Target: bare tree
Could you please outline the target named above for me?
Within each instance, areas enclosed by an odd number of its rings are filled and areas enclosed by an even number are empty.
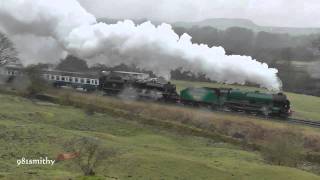
[[[113,149],[109,149],[102,146],[102,142],[98,139],[96,138],[82,137],[80,138],[72,139],[71,141],[67,143],[65,147],[69,151],[76,152],[79,154],[79,158],[74,159],[75,163],[77,164],[84,174],[86,176],[92,176],[96,174],[96,168],[101,165],[101,163],[105,161],[107,159],[116,155],[116,151]]]
[[[2,33],[0,33],[0,65],[4,64],[11,61],[16,61],[18,60],[17,56],[18,54],[15,48],[14,47],[13,43],[11,42],[9,38]]]

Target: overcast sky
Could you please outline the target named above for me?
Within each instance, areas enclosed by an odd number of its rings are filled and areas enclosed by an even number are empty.
[[[310,27],[320,27],[320,0],[79,0],[82,5],[90,12],[98,17],[121,18],[147,18],[153,20],[157,20],[169,22],[180,21],[195,21],[210,18],[245,18],[250,19],[259,25],[276,26]]]

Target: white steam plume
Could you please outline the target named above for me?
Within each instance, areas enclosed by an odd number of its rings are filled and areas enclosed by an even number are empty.
[[[165,24],[156,27],[148,21],[140,25],[135,25],[132,21],[128,20],[114,24],[97,23],[96,18],[90,14],[75,0],[2,0],[0,3],[0,23],[6,31],[12,34],[30,34],[37,36],[49,37],[54,39],[67,51],[78,56],[90,60],[89,63],[99,62],[114,65],[122,63],[129,64],[134,64],[141,68],[154,71],[157,74],[169,78],[170,71],[179,67],[198,73],[201,72],[206,74],[211,79],[219,82],[244,84],[246,82],[254,83],[271,90],[279,90],[281,87],[281,83],[278,78],[276,69],[268,68],[268,65],[257,61],[248,56],[230,55],[226,55],[223,47],[213,47],[211,48],[204,44],[193,44],[189,35],[185,34],[180,37],[173,31],[171,25]]]

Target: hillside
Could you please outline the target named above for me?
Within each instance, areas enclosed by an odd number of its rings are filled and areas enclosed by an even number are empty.
[[[177,115],[185,113],[183,109],[167,108],[160,106],[134,102],[124,102],[107,98],[94,99],[101,107],[110,108],[104,113],[95,113],[91,115],[87,114],[85,110],[68,106],[34,101],[16,96],[0,94],[0,135],[1,139],[0,158],[0,178],[5,179],[16,179],[19,175],[19,179],[78,179],[82,177],[78,168],[70,161],[63,162],[50,166],[23,166],[17,167],[16,160],[22,157],[32,157],[47,156],[54,159],[58,153],[65,152],[64,143],[75,137],[95,137],[100,139],[106,147],[117,149],[119,155],[104,162],[98,170],[98,176],[103,179],[207,179],[236,180],[240,179],[253,180],[260,179],[317,180],[319,176],[293,168],[270,165],[264,160],[259,152],[247,150],[240,146],[230,142],[214,136],[201,136],[195,129],[189,132],[188,128],[177,124],[173,126],[168,124],[173,123],[173,111]],[[148,116],[149,110],[141,107],[148,107],[155,110],[167,113],[168,121],[152,121],[142,118]],[[69,101],[85,102],[90,104],[93,97],[89,95],[65,94],[60,97],[68,97]],[[227,120],[236,118],[215,114],[215,119]],[[277,123],[271,124],[260,122],[268,127],[278,127]],[[243,118],[244,126],[248,127],[250,119]],[[158,117],[157,111],[152,111],[153,117]],[[177,118],[182,120],[189,117],[178,116]],[[188,113],[198,113],[197,109],[193,112],[188,109]],[[126,111],[130,112],[128,116],[122,113]],[[140,117],[143,119],[135,121],[135,117]],[[167,119],[161,112],[163,120]],[[241,128],[238,121],[237,128]],[[307,130],[311,133],[317,131]],[[281,129],[282,123],[278,123]]]
[[[261,26],[256,24],[250,20],[246,19],[239,19],[219,18],[214,18],[210,19],[206,19],[201,21],[191,22],[182,22],[184,21],[176,22],[165,22],[171,24],[174,26],[178,27],[191,28],[192,26],[196,26],[203,27],[208,26],[216,28],[220,30],[224,30],[229,28],[232,27],[240,27],[250,29],[256,32],[262,31],[266,32],[275,33],[281,33],[293,35],[303,35],[316,34],[320,33],[320,28],[307,28],[285,27],[279,27],[265,26]],[[99,17],[98,21],[107,23],[108,24],[113,24],[123,19],[100,18]],[[136,24],[140,24],[147,21],[151,20],[145,19],[133,19],[133,20]],[[151,22],[156,25],[163,23],[164,22],[156,21],[151,21]]]
[[[106,146],[119,149],[121,155],[107,162],[99,171],[100,175],[125,179],[212,179],[258,179],[302,179],[314,180],[320,177],[297,169],[269,165],[264,162],[259,154],[242,150],[236,146],[206,138],[187,135],[182,135],[155,127],[143,125],[120,117],[116,117],[106,114],[96,114],[92,116],[86,115],[82,110],[65,106],[38,103],[22,98],[6,95],[0,95],[1,102],[0,107],[1,146],[0,150],[2,155],[0,165],[1,169],[0,176],[4,179],[18,177],[29,179],[44,179],[48,177],[58,179],[81,177],[78,169],[70,162],[63,162],[50,167],[46,166],[38,167],[25,166],[16,168],[15,160],[23,155],[27,157],[47,156],[53,158],[59,153],[64,151],[63,144],[72,137],[83,136],[96,137],[102,140]]]
[[[257,29],[260,27],[251,21],[246,19],[233,19],[219,18],[215,18],[213,19],[206,19],[202,21],[194,22],[179,22],[173,23],[177,26],[180,26],[188,28],[190,28],[193,26],[198,26],[202,27],[207,26],[215,27],[215,28],[224,30],[225,29],[232,27],[241,27],[251,29]]]
[[[260,26],[251,21],[247,19],[236,19],[218,18],[215,18],[211,19],[206,19],[202,21],[194,22],[177,22],[173,25],[188,28],[195,26],[203,27],[208,26],[216,28],[222,30],[224,30],[231,27],[240,27],[250,29],[257,32],[262,31],[273,33],[285,33],[293,35],[304,35],[320,33],[320,28],[305,28],[285,27],[280,27],[264,26]]]

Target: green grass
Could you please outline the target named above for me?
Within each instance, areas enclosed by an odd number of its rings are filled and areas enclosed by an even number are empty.
[[[31,158],[47,156],[54,159],[58,153],[64,152],[64,143],[73,137],[86,136],[100,138],[105,146],[117,149],[119,153],[117,157],[107,160],[98,170],[98,177],[89,179],[104,179],[108,177],[116,177],[120,179],[190,179],[253,180],[262,179],[267,180],[280,179],[293,180],[297,179],[306,180],[315,180],[320,178],[319,176],[293,168],[267,165],[259,153],[245,151],[236,146],[206,138],[185,135],[167,131],[159,128],[140,124],[134,121],[99,113],[89,116],[82,110],[71,107],[41,103],[36,103],[24,98],[0,94],[0,179],[59,179],[78,178],[82,177],[78,168],[70,161],[63,162],[50,166],[16,166],[16,160],[22,157]]]
[[[299,94],[291,93],[287,93],[288,96],[292,104],[292,107],[294,111],[294,116],[299,118],[303,118],[307,119],[316,120],[320,121],[320,97],[311,96]]]
[[[313,120],[317,120],[320,121],[320,97],[310,96],[301,94],[291,93],[286,93],[291,103],[291,107],[294,112],[293,117],[297,118]],[[177,90],[179,91],[187,87],[215,87],[234,88],[246,90],[252,90],[267,91],[264,89],[254,87],[250,87],[237,85],[230,85],[214,83],[202,82],[198,82],[180,81],[176,80],[172,82],[177,85]]]

